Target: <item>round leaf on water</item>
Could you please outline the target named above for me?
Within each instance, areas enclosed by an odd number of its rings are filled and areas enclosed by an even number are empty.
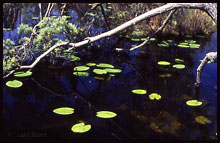
[[[146,94],[148,92],[146,90],[142,89],[136,89],[132,90],[133,93],[138,94]]]
[[[90,66],[96,66],[96,63],[88,63],[85,65]]]
[[[186,68],[185,67],[185,65],[181,64],[177,64],[173,65],[173,68],[180,69]]]
[[[18,72],[14,73],[14,76],[17,77],[26,77],[32,75],[32,72],[28,72],[20,71],[22,72]]]
[[[17,80],[12,80],[14,81],[10,81],[6,82],[6,84],[8,87],[17,88],[21,87],[23,84],[22,82]]]
[[[197,100],[190,100],[185,103],[189,106],[198,106],[202,105],[202,102],[201,102]]]
[[[109,69],[105,68],[107,69],[103,69],[109,73],[119,73],[123,70],[117,69]]]
[[[85,71],[89,70],[89,67],[83,66],[78,66],[74,68],[74,71]]]
[[[198,44],[189,44],[190,48],[199,48],[201,46]]]
[[[152,100],[157,99],[155,100],[160,100],[161,98],[161,96],[157,93],[151,93],[149,96],[150,99]]]
[[[211,121],[207,118],[203,116],[197,116],[195,119],[196,122],[200,124],[204,124],[211,123]]]
[[[112,118],[116,116],[117,114],[113,112],[109,111],[100,111],[98,112],[97,112],[96,116],[102,118]]]
[[[73,55],[69,57],[69,60],[72,61],[79,61],[80,59],[81,58]]]
[[[102,74],[100,75],[104,74],[108,74],[106,73],[108,72],[102,69],[94,69],[93,72],[97,74]]]
[[[160,61],[159,60],[158,65],[170,65],[170,62],[164,61]]]
[[[155,41],[157,39],[153,37],[149,39],[151,40],[149,41]]]
[[[72,108],[66,107],[63,107],[55,109],[52,111],[57,114],[64,115],[68,115],[74,113],[74,109]]]
[[[89,73],[87,72],[73,72],[73,75],[78,76],[87,76],[85,77],[89,76]]]
[[[78,133],[83,133],[89,131],[91,129],[91,125],[90,124],[86,125],[84,124],[86,123],[79,123],[74,125],[73,125],[71,129],[73,132]]]
[[[99,63],[101,64],[97,64],[97,67],[104,68],[114,68],[114,66],[109,64],[103,63]]]
[[[189,48],[189,46],[187,45],[179,44],[176,46],[183,48]]]
[[[175,62],[180,63],[185,61],[181,59],[176,58],[178,59],[175,59]]]

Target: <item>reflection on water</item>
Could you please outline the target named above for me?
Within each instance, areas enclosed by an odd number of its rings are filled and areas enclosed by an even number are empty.
[[[65,140],[129,140],[133,139],[138,140],[164,140],[168,139],[172,140],[205,139],[216,139],[217,125],[217,63],[212,63],[207,65],[202,73],[202,83],[200,88],[196,92],[193,85],[195,81],[196,69],[200,62],[207,52],[217,50],[217,33],[214,33],[211,38],[204,39],[194,39],[201,45],[200,49],[183,49],[175,47],[165,48],[158,47],[156,42],[129,53],[123,52],[123,53],[112,50],[115,46],[121,48],[130,46],[136,43],[126,39],[118,40],[105,40],[110,43],[109,46],[103,45],[98,49],[94,46],[84,52],[79,52],[77,56],[81,57],[82,60],[75,62],[67,62],[63,66],[61,61],[57,61],[56,65],[52,65],[45,61],[38,64],[33,70],[33,76],[26,78],[17,78],[23,82],[23,86],[17,89],[13,89],[5,86],[5,81],[3,84],[3,128],[5,129],[4,138],[10,140],[15,138],[19,140],[38,139],[44,139],[49,140],[55,138]],[[97,75],[95,75],[90,68],[90,76],[86,77],[78,77],[73,75],[73,67],[85,64],[89,62],[93,62],[98,63],[105,62],[113,65],[117,68],[121,68],[122,72],[113,77],[105,76],[103,81],[93,77]],[[168,69],[158,65],[157,62],[163,60],[175,63],[174,58],[183,59],[186,68],[181,70],[177,70],[168,65]],[[90,131],[83,134],[76,134],[71,131],[71,127],[81,121],[91,124],[92,127]],[[55,109],[64,106],[75,108],[75,113],[67,116],[58,115],[51,112]],[[112,119],[102,119],[96,117],[96,111],[105,110],[116,112],[117,116]],[[203,105],[198,107],[190,107],[185,104],[186,100],[197,99],[203,102]],[[201,125],[194,120],[198,116],[204,116],[211,120],[210,124]],[[149,99],[149,93],[159,93],[162,98],[158,101],[153,101]],[[146,95],[135,95],[131,91],[139,88],[148,90]],[[162,74],[170,74],[170,77],[161,77]],[[180,38],[173,38],[177,41],[184,41]],[[172,38],[163,36],[163,40]],[[7,81],[16,78],[8,77]],[[100,41],[95,44],[100,44],[104,41]]]

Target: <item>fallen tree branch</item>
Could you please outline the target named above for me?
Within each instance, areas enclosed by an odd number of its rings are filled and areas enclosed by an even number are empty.
[[[156,31],[152,34],[147,37],[147,40],[146,40],[142,43],[141,44],[130,49],[130,51],[132,51],[143,46],[147,44],[147,43],[150,39],[152,37],[157,34],[157,33],[162,32],[163,28],[165,27],[169,20],[176,11],[177,10],[172,10],[164,21],[162,25],[160,25],[162,26],[158,28],[157,31]]]
[[[203,69],[207,63],[209,61],[213,62],[217,62],[217,52],[209,52],[209,54],[208,52],[202,61],[197,69],[197,74],[195,86],[198,87],[201,82],[201,73]]]
[[[178,8],[189,8],[200,9],[206,11],[212,17],[216,24],[217,22],[217,5],[216,7],[216,11],[215,9],[207,8],[206,7],[210,6],[210,4],[204,3],[170,3],[154,9],[153,9],[145,13],[140,15],[125,23],[107,32],[105,32],[96,36],[92,37],[88,37],[84,40],[80,42],[76,43],[72,43],[64,42],[57,44],[53,46],[44,53],[37,58],[31,65],[27,66],[22,66],[19,68],[17,69],[29,69],[34,67],[39,61],[56,48],[61,47],[59,46],[64,46],[68,45],[72,47],[73,48],[69,48],[68,50],[85,45],[89,43],[92,43],[106,37],[109,37],[134,25],[143,21],[148,18],[150,18],[157,15],[165,13],[169,11],[174,10]],[[47,8],[50,10],[53,8]],[[47,16],[47,13],[44,15]],[[216,17],[215,15],[216,13]]]

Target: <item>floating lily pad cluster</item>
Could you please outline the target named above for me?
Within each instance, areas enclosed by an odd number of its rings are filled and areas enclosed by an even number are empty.
[[[200,46],[198,43],[197,45],[195,40],[185,40],[185,41],[178,44],[177,46],[183,48],[199,48]]]
[[[112,74],[116,74],[122,72],[122,71],[123,70],[114,68],[114,66],[110,64],[104,63],[98,63],[100,64],[92,63],[87,63],[86,66],[78,66],[74,68],[74,72],[75,71],[73,74],[77,76],[89,76],[89,73],[85,72],[86,71],[90,69],[91,68],[93,68],[92,72],[93,70],[93,74],[94,73],[98,75],[105,75],[109,73],[110,74],[112,75],[110,76],[116,76]]]
[[[150,99],[153,100],[160,100],[161,99],[161,95],[160,95],[157,93],[151,93],[149,96]],[[139,94],[143,95],[147,93],[147,90],[141,89],[135,89],[131,91],[133,92],[131,93],[137,94]]]
[[[73,132],[78,133],[84,133],[90,130],[91,128],[91,124],[86,124],[83,122],[75,124],[74,124],[71,129]],[[54,113],[60,115],[69,115],[74,113],[74,108],[68,107],[59,107],[61,108],[57,108],[53,110]],[[96,111],[96,116],[100,118],[113,118],[117,116],[117,114],[111,111],[98,111],[97,113]]]
[[[7,81],[6,84],[8,87],[14,88],[18,88],[22,86],[23,84],[21,81],[17,80],[10,80],[12,81]],[[27,77],[32,75],[32,72],[28,72],[20,71],[21,72],[16,72],[14,73],[14,77]]]
[[[176,62],[180,64],[173,64],[173,66],[172,67],[177,69],[181,69],[185,68],[185,65],[179,63],[184,62],[183,60],[179,59],[175,59],[175,63]],[[157,63],[158,65],[167,66],[171,65],[171,63],[167,61],[158,61]]]

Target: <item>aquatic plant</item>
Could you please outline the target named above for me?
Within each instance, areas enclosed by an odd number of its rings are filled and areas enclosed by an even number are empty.
[[[26,72],[23,71],[19,72],[15,72],[14,75],[16,77],[26,77],[32,75],[32,72]]]
[[[197,116],[195,119],[196,122],[200,124],[204,124],[211,123],[211,121],[207,118],[203,116]]]
[[[100,63],[96,65],[97,67],[102,68],[114,68],[114,66],[110,64],[104,63]]]
[[[151,93],[149,96],[150,99],[152,100],[157,99],[155,100],[160,100],[161,99],[161,95],[160,95],[157,93]]]
[[[78,66],[74,68],[74,71],[86,71],[90,69],[89,67],[83,66]]]
[[[8,87],[17,88],[21,87],[23,84],[21,81],[15,80],[10,81],[6,82],[6,84]]]
[[[89,124],[85,125],[85,123],[80,123],[73,125],[71,129],[73,132],[78,133],[83,133],[89,131],[91,129],[91,125]]]
[[[113,112],[109,111],[100,111],[96,113],[96,116],[102,118],[112,118],[116,116],[117,116],[117,114]]]
[[[119,73],[123,71],[119,69],[109,69],[105,68],[107,69],[103,69],[109,73]]]
[[[160,61],[159,60],[158,65],[170,65],[170,62],[164,61]]]
[[[102,69],[94,69],[93,72],[97,74],[102,74],[100,75],[104,74],[108,74],[106,73],[108,72]]]
[[[138,94],[146,94],[148,92],[146,90],[142,89],[136,89],[132,90],[133,93]]]
[[[53,112],[57,114],[63,115],[67,115],[72,114],[74,113],[74,109],[69,107],[59,107],[61,108],[54,109]]]
[[[180,69],[186,68],[185,67],[185,65],[181,64],[177,64],[173,65],[173,68]]]
[[[89,73],[87,72],[73,72],[73,75],[78,76],[85,76],[85,77],[89,76]]]
[[[202,102],[197,100],[189,100],[185,103],[189,106],[198,106],[202,105]]]

